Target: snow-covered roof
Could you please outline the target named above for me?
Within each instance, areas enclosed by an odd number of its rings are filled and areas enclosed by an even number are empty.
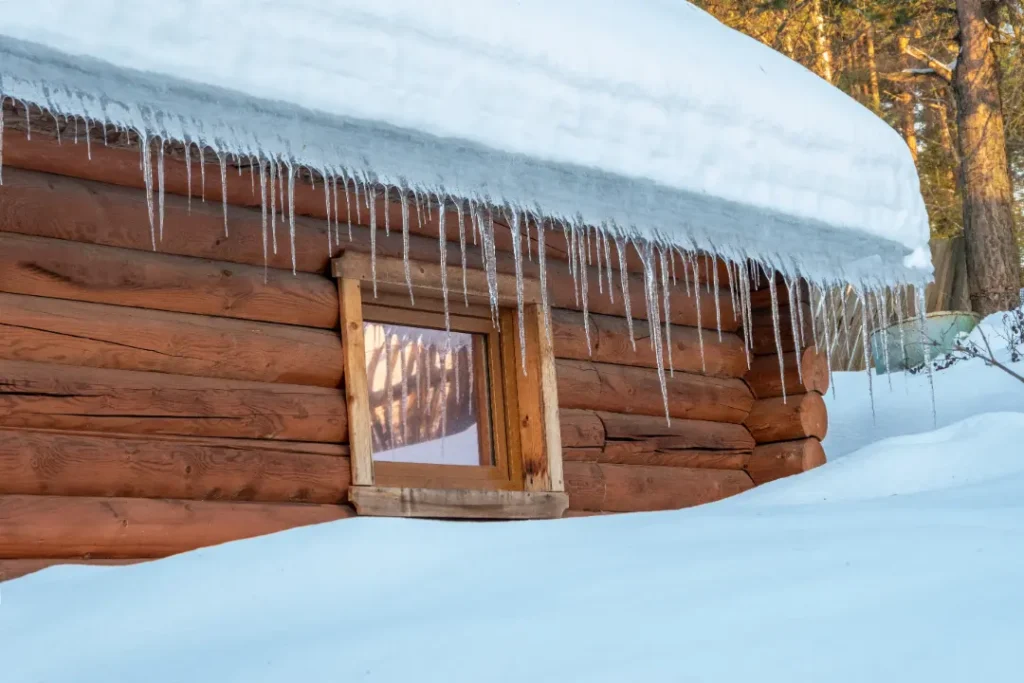
[[[707,250],[736,259],[750,257],[819,282],[839,279],[875,285],[929,277],[928,224],[914,163],[897,133],[866,109],[807,70],[681,0],[344,0],[135,0],[48,0],[42,3],[5,2],[0,10],[0,94],[58,112],[123,125],[162,139],[203,143],[223,153],[282,160],[330,175],[354,176],[454,197],[473,198],[565,221],[578,221],[678,248]]]

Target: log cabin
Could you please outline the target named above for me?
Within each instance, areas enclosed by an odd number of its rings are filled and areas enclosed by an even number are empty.
[[[194,36],[195,44],[161,27],[155,1],[134,8],[63,1],[43,31],[29,11],[3,17],[0,31],[0,581],[58,563],[120,564],[148,560],[224,542],[358,515],[522,520],[675,509],[709,503],[823,464],[830,368],[817,347],[835,342],[828,288],[840,284],[863,291],[867,316],[927,280],[927,229],[913,164],[899,137],[872,114],[812,74],[689,6],[597,7],[568,19],[553,11],[545,19],[555,33],[579,37],[565,46],[541,30],[535,43],[478,44],[472,16],[438,22],[426,8],[408,7],[412,36],[370,0],[348,0],[313,17],[292,11],[275,55],[253,53],[244,37]],[[275,17],[235,0],[218,0],[203,21],[221,26],[244,14],[266,29]],[[530,3],[489,0],[476,4],[500,26],[532,21]],[[646,65],[623,90],[614,59]],[[197,65],[188,52],[215,49],[222,59]],[[579,47],[590,42],[588,71],[580,81]],[[445,76],[442,94],[412,87]],[[561,88],[570,88],[579,110],[567,114]],[[325,55],[322,71],[300,58],[308,52]],[[366,57],[371,36],[388,49]],[[608,26],[619,27],[615,44],[606,44]]]

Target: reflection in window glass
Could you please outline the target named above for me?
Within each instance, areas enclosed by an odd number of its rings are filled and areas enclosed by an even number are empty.
[[[456,465],[493,465],[493,456],[490,442],[489,405],[486,372],[486,338],[482,335],[412,327],[386,323],[364,322],[366,364],[371,415],[373,459],[379,461]]]

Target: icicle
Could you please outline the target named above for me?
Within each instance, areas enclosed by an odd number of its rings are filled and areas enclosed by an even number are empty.
[[[325,206],[327,226],[327,234],[328,248],[327,252],[329,259],[333,254],[333,242],[331,216],[331,208],[330,189],[329,182],[327,181],[325,175],[324,190]]]
[[[56,138],[58,145],[61,145],[61,129],[59,117],[55,115],[53,118],[55,125]]]
[[[847,358],[852,359],[854,347],[851,347],[849,322],[850,314],[848,310],[849,288],[844,286],[840,294],[842,307],[842,318],[840,322],[846,347]],[[836,294],[838,288],[833,288],[833,294]],[[854,303],[854,311],[856,308],[856,300]]]
[[[85,140],[86,144],[87,152],[87,159],[92,162],[91,149],[91,129],[92,123],[87,121]]]
[[[581,223],[583,238],[585,244],[584,251],[585,255],[585,266],[588,267],[592,265],[591,242],[591,228],[587,225]],[[584,259],[581,259],[581,263],[583,263]]]
[[[467,254],[463,202],[460,200],[456,200],[456,207],[458,219],[462,274],[462,279],[464,298],[464,303],[468,308],[467,262]]]
[[[524,222],[528,261],[532,262],[532,247],[530,231],[530,227],[531,217],[525,210],[523,218]]]
[[[644,272],[645,301],[647,312],[648,325],[655,354],[657,369],[667,424],[671,424],[667,390],[667,384],[662,346],[659,312],[658,289],[656,274],[656,265],[654,259],[654,249],[650,242],[644,242],[640,254]]]
[[[159,239],[162,244],[164,230],[165,202],[165,178],[164,155],[164,140],[158,139],[159,148],[157,168],[158,182],[159,231]]]
[[[803,347],[802,334],[800,315],[799,292],[799,279],[791,279],[786,282],[790,308],[791,330],[796,348],[794,356],[798,375],[799,382],[803,384],[801,351]],[[783,374],[782,378],[783,390],[785,394],[785,378]]]
[[[731,262],[727,262],[728,283],[730,294],[731,302],[733,310],[733,318],[734,322],[738,320],[740,315],[739,308],[740,303],[738,299],[736,288],[736,280],[734,272],[735,268],[735,264]]]
[[[351,203],[350,198],[349,179],[346,172],[345,181],[345,188],[346,210],[347,222],[348,238],[350,242],[353,240]]]
[[[409,217],[408,192],[402,191],[400,195],[402,222],[403,258],[403,269],[411,304],[415,304],[411,275],[409,255]]]
[[[706,365],[703,341],[703,329],[701,317],[702,313],[701,309],[699,275],[699,260],[698,255],[694,254],[691,261],[691,265],[694,281],[694,285],[693,289],[695,298],[695,303],[697,323],[698,339],[701,361],[702,372],[706,372]]]
[[[615,238],[619,264],[621,289],[623,297],[629,335],[630,341],[634,353],[636,349],[633,321],[631,313],[631,300],[629,290],[629,278],[627,269],[625,249],[625,239],[617,234]]]
[[[749,370],[752,362],[752,304],[750,290],[749,272],[744,264],[743,268],[737,263],[736,274],[737,284],[739,290],[737,296],[740,303],[741,322],[742,326],[745,356]]]
[[[248,159],[249,163],[250,176],[251,190],[251,197],[255,198],[255,159],[250,155]],[[241,172],[241,168],[239,165],[239,169]]]
[[[27,140],[31,141],[31,130],[30,109],[31,105],[29,103],[25,103],[25,114],[26,132],[26,136]]]
[[[768,275],[769,288],[770,292],[774,336],[779,364],[781,386],[783,402],[786,403],[787,399],[786,393],[784,367],[784,362],[781,339],[779,313],[779,306],[776,280],[777,274],[773,269]]]
[[[288,216],[292,271],[293,275],[297,273],[296,236],[294,199],[295,195],[295,174],[290,163],[288,165]]]
[[[259,171],[261,194],[260,198],[261,212],[261,229],[263,258],[265,273],[265,281],[266,283],[268,272],[268,237],[267,230],[268,226],[267,213],[267,178],[265,169],[261,158],[259,161]]]
[[[667,249],[664,248],[658,251],[661,271],[661,283],[663,295],[664,320],[665,334],[665,346],[667,350],[667,363],[670,376],[674,377],[674,368],[672,352],[671,331],[671,321],[670,292],[668,266],[668,261],[666,254]]]
[[[524,289],[521,247],[522,236],[520,230],[520,221],[518,211],[512,210],[510,229],[512,240],[516,277],[516,291],[518,319],[517,323],[521,354],[521,362],[523,374],[527,376],[524,302]]]
[[[157,251],[157,243],[156,226],[154,212],[152,163],[150,153],[150,146],[148,138],[143,137],[141,141],[142,164],[149,223],[151,234],[152,250]]]
[[[281,212],[281,216],[280,216],[282,224],[287,224],[287,215],[286,190],[285,192],[286,185],[284,177],[285,170],[283,161],[279,166],[278,173],[279,203]],[[290,176],[290,173],[291,166],[289,164],[288,168]]]
[[[74,127],[73,142],[77,147],[79,135],[79,131],[78,116],[73,117],[74,123]]]
[[[611,255],[611,249],[610,245],[611,239],[610,235],[603,236],[603,245],[607,276],[608,286],[608,291],[610,303],[614,304],[615,301],[614,296],[613,277],[613,269]]]
[[[187,196],[187,209],[189,214],[191,213],[192,195],[192,172],[191,149],[191,142],[185,142],[184,149],[186,172]]]
[[[4,115],[3,102],[4,98],[0,96],[0,186],[3,182],[2,174],[3,168],[3,149],[4,127]]]
[[[896,310],[900,341],[901,355],[902,360],[901,367],[905,369],[907,365],[907,359],[904,323],[907,318],[905,311],[903,296],[903,290],[898,284],[894,289],[894,306]]]
[[[719,343],[722,341],[722,322],[720,304],[720,295],[717,257],[714,262],[714,266],[711,268],[712,272],[713,292],[715,307],[717,331]]]
[[[675,250],[670,248],[669,253],[669,261],[671,276],[672,283],[673,287],[677,286],[677,282]]]
[[[384,216],[385,220],[385,233],[386,237],[390,237],[390,212],[389,185],[385,183],[383,191],[383,203],[385,214]]]
[[[878,322],[878,329],[883,351],[883,355],[886,371],[887,382],[890,390],[892,389],[892,375],[888,347],[887,325],[886,321],[887,309],[887,301],[885,295],[885,289],[880,287],[875,294],[875,304]]]
[[[863,360],[865,364],[865,369],[868,379],[869,392],[873,422],[875,421],[876,415],[873,387],[873,375],[869,355],[868,346],[869,342],[868,335],[868,328],[870,323],[868,295],[866,290],[862,289],[859,293],[859,297],[861,302],[862,333],[861,335]]]
[[[340,224],[340,207],[337,186],[337,176],[332,174],[331,179],[334,212],[335,216],[334,221],[334,239],[336,244],[340,247],[341,243]]]
[[[565,236],[568,249],[570,274],[573,281],[573,288],[575,301],[575,305],[579,307],[579,300],[578,283],[576,271],[576,258],[575,229],[570,227],[568,224],[563,222],[563,232]]]
[[[376,259],[376,232],[377,228],[376,205],[376,187],[368,183],[364,190],[370,216],[371,246],[371,276],[373,287],[373,297],[377,298]]]
[[[276,231],[276,222],[277,218],[276,203],[277,192],[275,186],[275,178],[279,177],[277,160],[271,160],[268,165],[269,167],[269,188],[270,208],[271,230],[273,253],[276,256],[278,252],[278,245]]]
[[[200,154],[199,159],[200,159],[201,189],[201,199],[205,204],[206,198],[205,194],[206,182],[205,146],[201,146],[197,145]]]
[[[496,261],[494,238],[494,223],[492,209],[488,206],[485,222],[484,215],[480,217],[481,240],[488,286],[489,297],[491,308],[492,322],[496,327],[500,326],[498,299]]]
[[[414,202],[416,209],[417,220],[418,228],[419,232],[422,232],[423,227],[422,206],[421,202],[421,198],[418,191],[414,189],[413,191],[414,195]]]
[[[596,266],[597,270],[597,278],[599,289],[599,294],[603,294],[602,263],[601,265],[602,249],[601,244],[602,240],[601,237],[602,233],[595,228],[595,236],[594,241]]]
[[[537,250],[538,256],[538,264],[540,272],[540,280],[542,311],[542,315],[544,319],[545,333],[549,348],[551,347],[552,341],[549,300],[548,298],[546,264],[545,235],[544,219],[538,216],[537,231],[538,246]]]
[[[691,297],[690,280],[688,264],[693,257],[689,252],[681,252],[679,254],[683,269],[683,278],[686,296]]]
[[[224,229],[224,236],[229,237],[228,224],[228,208],[227,187],[226,166],[225,155],[219,152],[217,154],[220,167],[222,202]]]
[[[838,335],[838,326],[833,328],[834,316],[829,320],[829,310],[833,301],[827,284],[823,292],[824,320],[824,332],[826,351],[826,359],[829,377],[834,399],[836,395],[836,388],[834,380],[832,363],[833,347],[831,336],[833,329],[834,329]]]
[[[438,232],[441,284],[442,290],[443,306],[446,332],[450,332],[449,298],[448,293],[447,268],[447,245],[445,223],[446,199],[441,197],[439,207],[438,228]],[[450,345],[450,336],[445,343]]]
[[[582,225],[583,236],[577,235],[575,242],[580,250],[578,266],[579,280],[579,285],[582,301],[582,308],[585,336],[587,344],[588,355],[592,354],[592,350],[591,333],[589,315],[589,298],[588,269],[587,260],[588,256],[585,252],[589,251],[588,242],[590,241],[586,237],[589,233],[588,227]],[[575,226],[573,231],[576,232]]]

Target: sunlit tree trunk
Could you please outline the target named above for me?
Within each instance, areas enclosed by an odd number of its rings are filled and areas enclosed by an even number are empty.
[[[866,36],[867,67],[868,69],[871,104],[873,110],[877,113],[881,112],[881,107],[879,81],[875,50],[874,31],[874,27],[869,27]]]
[[[832,53],[821,4],[821,0],[813,0],[811,7],[812,19],[815,30],[815,35],[817,58],[817,70],[820,76],[829,82],[833,82],[833,76]]]
[[[961,39],[961,49],[954,72],[953,85],[958,107],[958,131],[963,189],[964,226],[970,295],[973,309],[982,315],[1019,306],[1021,281],[1020,252],[1015,239],[1013,212],[1013,191],[1009,172],[997,59],[993,49],[993,26],[998,25],[997,3],[990,0],[956,0]]]

